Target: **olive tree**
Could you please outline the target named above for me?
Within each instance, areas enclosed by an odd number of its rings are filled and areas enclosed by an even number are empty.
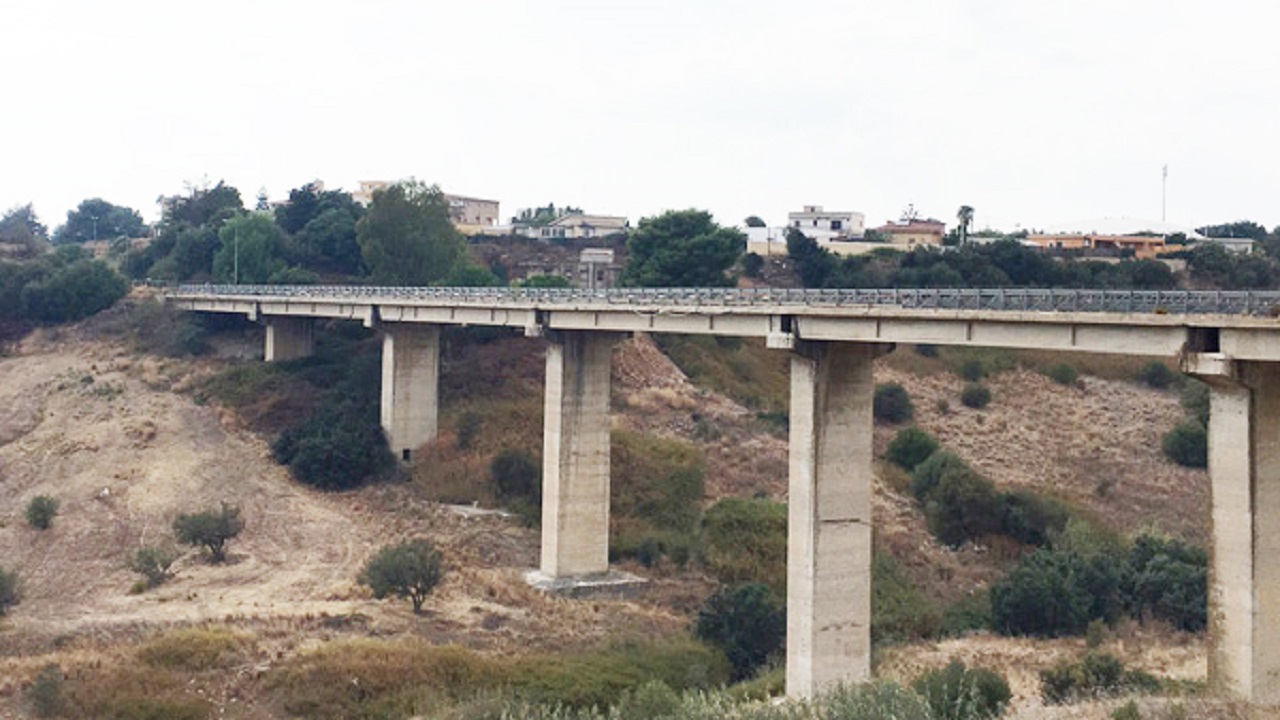
[[[202,546],[209,551],[211,561],[216,563],[225,561],[225,543],[240,533],[245,526],[239,509],[222,502],[220,510],[211,510],[194,514],[181,514],[173,521],[173,528],[178,540],[185,545]]]
[[[441,554],[430,541],[418,539],[383,548],[368,561],[359,576],[359,582],[370,587],[375,597],[381,599],[391,595],[410,598],[415,614],[420,614],[423,602],[444,576]]]

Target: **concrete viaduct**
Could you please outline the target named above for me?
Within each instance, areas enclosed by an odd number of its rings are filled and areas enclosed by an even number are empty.
[[[810,697],[838,683],[862,681],[870,677],[870,628],[873,360],[900,342],[1125,354],[1179,359],[1182,369],[1210,384],[1212,419],[1209,440],[1213,530],[1210,595],[1210,682],[1223,693],[1261,702],[1280,702],[1280,547],[1280,317],[1280,293],[1120,292],[1052,290],[618,290],[614,291],[270,286],[185,286],[165,294],[168,304],[183,310],[243,314],[266,325],[265,358],[269,363],[311,354],[315,319],[357,320],[383,333],[381,420],[394,452],[403,458],[437,435],[440,326],[450,325],[507,326],[547,339],[540,574],[556,582],[597,577],[608,572],[610,356],[613,343],[632,331],[765,337],[768,347],[791,353],[786,687],[791,697]]]

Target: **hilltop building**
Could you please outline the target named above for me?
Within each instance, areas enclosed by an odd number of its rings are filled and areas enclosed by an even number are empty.
[[[819,205],[805,205],[801,211],[788,213],[788,227],[797,229],[814,240],[849,239],[861,239],[865,234],[865,216],[861,213],[849,211],[826,211]]]
[[[630,228],[627,218],[619,216],[595,215],[580,213],[567,213],[544,225],[517,224],[513,228],[514,234],[526,237],[545,240],[558,239],[577,239],[602,238],[626,233]]]
[[[912,218],[899,222],[890,221],[874,230],[887,238],[891,245],[902,247],[911,248],[924,245],[941,246],[945,235],[945,223],[932,219],[921,220]]]
[[[496,226],[499,216],[499,201],[444,193],[444,198],[448,202],[451,221],[458,230],[465,235],[473,235],[486,233]],[[392,185],[392,181],[382,181],[360,181],[358,189],[350,194],[357,203],[367,207],[372,202],[374,193]]]

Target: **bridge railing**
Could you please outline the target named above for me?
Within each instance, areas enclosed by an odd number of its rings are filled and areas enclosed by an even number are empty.
[[[167,294],[175,298],[226,297],[329,301],[431,301],[461,304],[684,306],[707,307],[738,306],[788,307],[895,307],[913,309],[1010,311],[1017,312],[1078,312],[1261,315],[1280,316],[1280,291],[1162,291],[1043,289],[918,289],[646,288],[595,290],[563,288],[484,288],[247,285],[185,285]]]

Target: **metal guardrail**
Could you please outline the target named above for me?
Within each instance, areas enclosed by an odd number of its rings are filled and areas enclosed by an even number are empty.
[[[242,298],[355,301],[435,300],[453,304],[499,305],[507,304],[632,306],[755,307],[805,306],[812,307],[893,307],[907,309],[930,309],[1027,312],[1086,312],[1180,314],[1264,315],[1280,317],[1280,291],[1130,291],[1047,289],[776,289],[652,288],[598,290],[568,289],[248,285],[184,285],[165,295],[176,298],[234,296]]]

